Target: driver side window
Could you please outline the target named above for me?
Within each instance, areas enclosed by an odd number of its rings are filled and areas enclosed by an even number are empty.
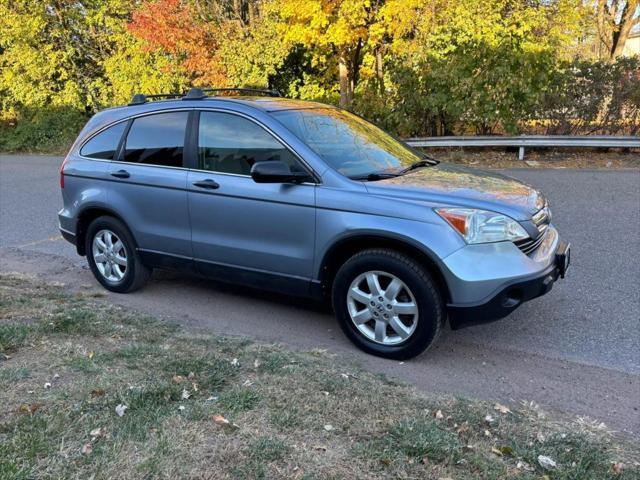
[[[199,122],[198,157],[198,169],[249,176],[251,168],[255,162],[279,160],[289,165],[292,170],[301,171],[294,155],[268,132],[253,122],[240,116],[226,113],[201,111]]]

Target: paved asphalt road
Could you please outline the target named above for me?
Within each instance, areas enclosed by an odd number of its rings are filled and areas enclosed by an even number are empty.
[[[148,287],[132,295],[108,295],[115,302],[143,309],[192,325],[208,327],[219,333],[235,334],[307,348],[316,347],[356,358],[364,367],[408,380],[425,391],[451,393],[512,402],[531,399],[549,408],[598,418],[621,430],[640,435],[640,200],[640,170],[597,171],[556,169],[521,169],[506,173],[542,188],[551,200],[555,223],[563,237],[572,243],[572,266],[566,280],[558,283],[550,294],[526,304],[503,321],[455,332],[447,331],[435,348],[418,358],[402,364],[361,354],[345,340],[331,316],[322,310],[308,306],[304,301],[224,286],[171,273],[158,272]],[[32,272],[67,283],[72,289],[84,285],[97,286],[80,257],[58,236],[56,214],[61,204],[58,182],[59,157],[0,156],[0,269]]]

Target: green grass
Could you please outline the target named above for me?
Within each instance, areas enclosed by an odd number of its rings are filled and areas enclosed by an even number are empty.
[[[147,478],[344,479],[370,478],[541,479],[639,479],[638,446],[623,440],[615,440],[607,431],[567,419],[553,422],[529,407],[502,414],[486,403],[459,398],[423,396],[401,382],[368,373],[347,361],[319,352],[294,352],[278,346],[255,344],[245,339],[219,337],[200,331],[190,331],[145,315],[108,305],[90,293],[80,295],[66,294],[62,286],[45,285],[28,277],[0,274],[0,339],[4,356],[0,363],[0,479],[64,478],[129,479]],[[537,463],[538,454],[550,456],[559,464],[555,470],[545,471]],[[128,406],[122,418],[115,413],[117,405]],[[612,461],[625,464],[620,472],[613,471]],[[488,412],[496,419],[489,424],[484,420]],[[219,415],[231,422],[222,425]]]
[[[0,354],[8,354],[16,350],[24,344],[26,340],[30,330],[27,325],[14,323],[8,323],[4,324],[0,324]]]

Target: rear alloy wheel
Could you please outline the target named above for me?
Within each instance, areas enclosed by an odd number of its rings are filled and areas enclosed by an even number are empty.
[[[115,233],[107,229],[99,231],[94,237],[92,244],[92,251],[93,259],[99,272],[104,279],[115,284],[122,282],[126,274],[128,262],[127,259],[127,253],[123,243]]]
[[[374,355],[396,359],[408,359],[420,354],[432,344],[440,333],[445,320],[444,303],[436,285],[428,271],[413,259],[396,251],[385,249],[369,249],[354,255],[340,268],[335,278],[332,291],[333,308],[341,327],[350,340],[363,350]]]
[[[143,264],[136,249],[134,239],[125,225],[118,219],[108,216],[103,216],[94,220],[88,227],[85,242],[85,249],[89,265],[96,279],[108,290],[120,293],[130,292],[140,288],[150,278],[151,270]]]

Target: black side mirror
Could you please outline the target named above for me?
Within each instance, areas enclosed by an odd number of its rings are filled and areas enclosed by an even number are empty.
[[[297,183],[303,182],[309,178],[308,174],[304,172],[293,172],[288,165],[281,161],[272,160],[274,161],[266,161],[256,162],[251,169],[251,178],[257,183],[286,183],[290,182]]]

